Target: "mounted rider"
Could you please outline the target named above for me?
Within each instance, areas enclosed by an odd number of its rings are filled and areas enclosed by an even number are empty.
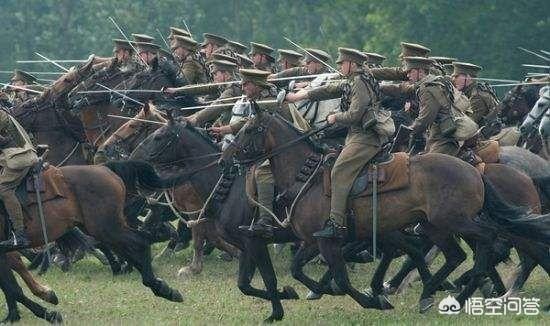
[[[463,62],[453,62],[454,72],[453,70],[452,79],[453,83],[457,89],[463,92],[469,99],[473,113],[470,117],[480,126],[485,125],[485,117],[490,113],[494,111],[499,103],[498,99],[493,90],[488,84],[479,82],[476,79],[482,67],[474,64]]]
[[[369,68],[381,68],[383,67],[383,63],[387,58],[384,56],[380,54],[372,52],[366,52],[364,53],[368,59],[365,61],[365,65]]]
[[[0,242],[0,249],[7,250],[26,248],[30,246],[30,242],[27,237],[24,224],[24,217],[22,207],[16,194],[16,190],[20,184],[26,177],[31,167],[39,161],[36,152],[28,135],[20,124],[4,110],[0,110],[0,199],[3,203],[12,225],[13,230],[7,240]]]
[[[336,161],[331,173],[331,207],[330,214],[323,229],[313,234],[316,237],[338,239],[344,238],[347,232],[344,222],[345,221],[348,196],[354,181],[364,166],[379,152],[382,143],[386,141],[374,131],[372,127],[364,128],[364,125],[369,125],[379,107],[380,94],[377,82],[369,71],[364,69],[363,64],[366,59],[365,55],[358,50],[345,48],[339,48],[339,55],[337,62],[340,66],[340,73],[347,78],[345,81],[335,82],[310,90],[301,90],[296,93],[287,95],[287,101],[294,102],[305,99],[316,100],[324,100],[332,98],[341,97],[342,107],[342,112],[327,115],[327,123],[332,124],[339,124],[350,128],[343,148]]]
[[[453,70],[453,66],[452,63],[456,61],[459,61],[455,58],[442,56],[430,56],[429,58],[433,60],[434,62],[433,67],[438,70],[439,70],[439,75],[446,75],[450,76],[451,75]]]
[[[181,73],[185,79],[187,85],[194,84],[200,84],[208,82],[207,72],[198,59],[199,55],[198,50],[198,44],[196,41],[189,37],[179,35],[175,35],[171,42],[171,50],[180,65],[180,69]]]
[[[215,34],[209,33],[204,33],[203,35],[204,39],[201,45],[201,52],[204,56],[205,60],[208,61],[212,59],[212,55],[216,52],[223,52],[226,47],[228,40],[224,37]]]
[[[281,71],[288,69],[290,69],[295,67],[299,67],[302,65],[301,61],[303,57],[302,54],[299,53],[295,51],[286,49],[278,49],[279,57],[277,61],[279,68],[278,70]]]
[[[250,42],[251,48],[251,52],[248,54],[254,63],[254,68],[259,70],[266,71],[272,73],[276,72],[275,61],[273,54],[274,48],[262,43]]]
[[[11,85],[24,88],[35,90],[43,90],[36,84],[37,78],[30,74],[26,72],[21,70],[15,69],[12,77],[10,81]],[[9,106],[14,106],[19,104],[37,95],[22,89],[6,88],[5,92],[6,96],[5,100],[9,103]]]
[[[412,125],[411,144],[417,136],[429,130],[428,145],[428,152],[433,153],[440,153],[455,156],[459,153],[459,143],[457,139],[453,137],[451,130],[453,129],[451,112],[451,108],[454,97],[453,92],[453,86],[449,77],[443,76],[434,76],[429,73],[433,63],[431,59],[423,57],[404,57],[405,65],[404,69],[409,80],[415,86],[411,86],[419,102],[419,113]]]

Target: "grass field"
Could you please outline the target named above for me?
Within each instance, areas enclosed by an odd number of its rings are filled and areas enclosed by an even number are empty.
[[[191,249],[186,249],[168,260],[153,262],[158,275],[180,290],[185,298],[183,303],[176,304],[157,298],[142,285],[137,271],[129,275],[113,277],[108,268],[92,258],[78,262],[68,274],[55,267],[40,279],[57,292],[61,304],[54,308],[61,312],[67,325],[128,325],[227,324],[231,325],[258,324],[270,314],[270,304],[260,300],[242,295],[236,286],[237,262],[225,262],[216,258],[217,252],[207,257],[203,274],[186,279],[179,279],[176,274],[180,266],[191,258]],[[308,324],[329,325],[352,324],[398,324],[402,325],[417,324],[447,325],[451,324],[490,325],[505,324],[550,325],[550,314],[542,312],[537,316],[470,316],[463,313],[457,316],[444,316],[437,313],[437,306],[425,315],[418,314],[416,304],[422,287],[417,282],[403,294],[389,297],[396,309],[388,311],[364,310],[349,297],[325,297],[318,301],[303,300],[308,290],[292,278],[288,270],[289,254],[286,248],[284,254],[274,258],[280,287],[284,285],[293,285],[303,299],[283,302],[286,313],[284,321],[280,324],[299,325]],[[522,296],[541,298],[541,308],[549,305],[550,291],[549,278],[539,266],[528,280]],[[369,265],[356,266],[350,273],[354,285],[361,289],[368,285],[374,267]],[[44,324],[21,305],[22,324]],[[307,266],[306,272],[319,276],[325,267],[318,265]],[[436,304],[448,294],[439,292],[436,298]],[[472,265],[469,261],[461,266],[461,271]],[[253,283],[259,287],[261,281],[256,277]],[[509,267],[504,265],[499,268],[500,272]],[[395,271],[397,264],[393,263],[391,271]],[[5,307],[3,296],[1,302]]]

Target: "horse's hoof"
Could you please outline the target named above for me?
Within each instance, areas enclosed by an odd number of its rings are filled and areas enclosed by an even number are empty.
[[[424,313],[428,311],[434,304],[434,299],[433,297],[430,297],[422,299],[419,302],[419,311],[420,313]]]
[[[284,299],[291,300],[295,300],[299,299],[299,295],[298,294],[293,287],[289,286],[284,286],[283,289],[284,295]]]
[[[309,291],[306,297],[306,300],[319,300],[323,295],[318,293],[312,292],[314,291]]]
[[[384,282],[383,285],[383,293],[386,295],[394,295],[397,291],[397,287],[392,286],[391,283],[387,282]]]
[[[178,290],[172,289],[170,297],[167,299],[173,302],[183,302],[184,300],[183,296]]]
[[[54,305],[58,305],[60,303],[56,294],[53,290],[48,290],[50,291],[47,291],[44,297],[44,301]]]
[[[492,282],[489,278],[487,278],[482,281],[483,284],[479,288],[484,298],[489,298],[493,297],[494,284]]]
[[[53,324],[61,324],[63,321],[62,315],[58,312],[54,311],[49,311],[51,312],[46,312],[45,316],[45,320]]]
[[[1,324],[9,324],[13,323],[18,322],[21,318],[18,312],[9,312],[5,319],[3,319],[0,323]]]
[[[276,316],[272,315],[263,321],[265,322],[263,323],[268,323],[270,324],[276,321],[279,321],[283,319],[283,316]]]
[[[394,309],[394,307],[385,295],[378,295],[377,297],[380,311],[381,310],[389,310]]]
[[[218,255],[218,258],[224,261],[229,262],[233,260],[233,257],[228,253],[224,251],[222,252]]]

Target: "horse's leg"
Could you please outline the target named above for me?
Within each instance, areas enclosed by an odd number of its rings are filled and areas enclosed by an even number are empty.
[[[203,266],[204,250],[204,246],[206,239],[207,225],[210,223],[200,223],[191,228],[193,243],[193,256],[192,260],[190,264],[181,268],[178,272],[178,276],[183,277],[200,274],[202,270]]]
[[[29,309],[35,316],[46,320],[53,323],[59,323],[63,321],[60,313],[54,311],[50,311],[26,297],[17,282],[14,275],[9,267],[7,257],[5,253],[0,253],[0,287],[5,294],[8,305],[8,309],[11,309],[6,320],[14,319],[14,321],[18,320],[19,316],[16,305],[14,301],[19,302]]]
[[[4,319],[0,321],[0,325],[1,324],[15,323],[21,319],[17,305],[17,301],[9,294],[8,293],[4,293],[8,310],[8,314]]]
[[[339,242],[332,239],[317,239],[321,254],[327,262],[332,273],[335,281],[340,289],[350,296],[364,308],[390,309],[393,308],[385,298],[381,296],[376,298],[360,292],[351,286],[349,279]]]
[[[206,234],[207,240],[211,243],[217,248],[227,253],[233,257],[238,257],[240,251],[236,247],[226,242],[221,236],[216,227],[214,223],[209,221],[210,222],[204,223],[208,225]]]
[[[155,295],[175,302],[182,302],[183,298],[179,291],[170,287],[166,282],[154,275],[151,264],[151,255],[150,246],[147,240],[143,238],[135,231],[126,227],[124,227],[119,230],[113,232],[117,235],[112,239],[100,239],[106,241],[112,241],[112,247],[117,254],[123,257],[139,271],[142,277],[142,283],[146,286],[150,288]]]
[[[482,278],[487,274],[488,265],[492,265],[494,267],[492,263],[490,263],[489,254],[491,250],[490,245],[483,240],[478,240],[476,244],[476,253],[475,257],[474,266],[472,270],[472,276],[469,282],[462,292],[455,298],[460,304],[461,308],[465,301],[473,294]]]
[[[272,306],[272,314],[264,321],[269,322],[282,320],[284,316],[284,310],[280,299],[298,299],[298,296],[295,290],[289,286],[284,288],[282,292],[278,292],[277,285],[277,280],[268,249],[263,239],[254,238],[247,242],[247,247],[262,277],[268,298],[271,302]]]
[[[303,243],[298,250],[294,256],[291,263],[291,273],[293,277],[307,287],[311,291],[318,294],[323,294],[323,288],[320,283],[315,281],[304,273],[303,268],[305,265],[319,254],[319,250],[316,243],[310,244]]]
[[[34,295],[49,303],[56,305],[60,302],[59,301],[54,291],[47,287],[39,283],[35,280],[33,276],[28,270],[21,259],[17,252],[11,252],[6,254],[9,265],[11,269],[18,273],[23,280]]]
[[[431,278],[424,287],[419,304],[419,309],[422,314],[434,305],[434,300],[432,296],[438,289],[442,283],[448,276],[452,272],[466,259],[466,254],[459,245],[456,240],[452,235],[442,233],[441,230],[435,228],[429,224],[423,225],[423,230],[429,237],[442,251],[445,257],[445,263]]]
[[[97,247],[105,256],[109,263],[109,265],[114,276],[118,275],[123,274],[122,264],[119,260],[114,254],[105,244],[101,243],[100,242],[97,246]]]
[[[504,297],[512,297],[516,296],[523,287],[528,278],[533,270],[537,265],[536,261],[522,251],[521,250],[517,250],[520,262],[512,276],[512,281],[509,289],[504,295]]]

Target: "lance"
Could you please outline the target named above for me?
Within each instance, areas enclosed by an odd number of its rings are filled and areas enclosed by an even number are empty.
[[[521,81],[516,80],[502,79],[484,78],[474,77],[476,78],[471,78],[475,80],[490,81],[498,82],[513,83],[517,83]]]
[[[539,85],[550,84],[550,82],[546,81],[547,82],[540,81],[542,82],[534,82],[516,83],[504,84],[500,84],[490,85],[493,87],[500,87],[511,86],[528,85]]]
[[[231,100],[241,99],[244,98],[244,95],[240,95],[242,96],[230,97],[221,99],[217,99],[208,101],[203,102],[205,103],[222,102],[223,102]]]
[[[26,64],[45,63],[49,63],[49,61],[45,60],[19,60],[15,62],[19,64]],[[53,60],[53,61],[61,63],[82,63],[87,61],[88,60],[78,59],[71,60],[67,59],[57,59]]]
[[[140,54],[139,53],[135,47],[134,48],[133,42],[131,42],[123,31],[115,21],[112,17],[108,17],[109,19],[115,26],[124,38],[129,44],[132,48],[136,54]],[[141,56],[137,55],[140,59],[145,65],[146,67],[150,67],[149,66]]]
[[[283,37],[284,39],[299,49],[303,51],[307,54],[315,59],[331,70],[332,72],[337,73],[340,75],[342,75],[340,72],[325,62],[314,55],[309,51],[299,45],[288,38],[287,37]]]
[[[527,67],[537,68],[546,69],[550,69],[550,66],[546,65],[542,65],[526,64],[522,64],[522,66]]]
[[[191,38],[192,38],[192,34],[184,18],[182,18],[183,23],[188,33],[189,33]]]
[[[25,71],[28,73],[34,75],[59,75],[64,73],[62,72],[31,72]],[[0,74],[13,74],[13,71],[0,71]]]
[[[17,86],[9,84],[4,83],[0,83],[0,85],[11,88],[15,89],[22,90],[32,93],[38,94],[42,94],[43,92],[19,86]]]
[[[150,123],[157,124],[166,125],[166,122],[161,122],[152,120],[142,119],[139,118],[122,116],[109,114],[108,117],[121,119],[135,121]]]
[[[234,105],[239,102],[232,102],[230,103],[223,103],[217,104],[203,105],[188,107],[179,108],[179,110],[193,110],[206,108],[217,107],[230,107]],[[279,102],[276,100],[264,100],[262,101],[258,101],[255,103],[260,104],[274,104]]]
[[[122,97],[142,106],[146,105],[145,104],[126,95],[122,93],[115,90],[111,89],[108,87],[99,83],[95,83],[99,86],[109,91],[119,95],[122,96]]]
[[[134,90],[130,89],[126,90],[127,89],[121,90],[120,89],[117,91],[125,93],[162,93],[162,90],[138,90],[140,89]],[[113,90],[109,89],[107,90],[100,90],[80,91],[76,93],[78,94],[94,94],[109,93]]]
[[[541,77],[550,76],[550,73],[527,73],[527,76],[532,77]]]
[[[550,55],[550,52],[549,51],[541,50],[539,50],[545,54]]]
[[[69,70],[56,62],[48,58],[37,52],[34,53],[48,62],[52,63],[53,64],[59,68],[65,71],[66,72],[70,71]]]
[[[520,47],[517,48],[527,53],[534,55],[547,61],[550,61],[550,58],[543,56],[533,51],[531,51],[527,49]]]
[[[156,30],[159,35],[166,46],[169,51],[170,49],[170,47],[160,30],[157,28]]]

